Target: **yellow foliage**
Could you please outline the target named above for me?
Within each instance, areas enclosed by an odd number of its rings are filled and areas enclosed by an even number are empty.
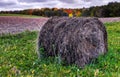
[[[69,17],[73,17],[73,14],[71,13],[70,12]]]
[[[96,69],[94,73],[94,77],[97,77],[99,73],[99,69]]]

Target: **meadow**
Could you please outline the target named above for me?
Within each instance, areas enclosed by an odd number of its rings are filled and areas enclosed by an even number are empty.
[[[107,54],[103,56],[104,55],[99,56],[99,58],[91,62],[91,64],[87,65],[83,68],[80,68],[74,65],[65,66],[57,63],[56,58],[49,58],[41,60],[38,59],[36,51],[36,45],[38,34],[39,33],[35,31],[33,32],[26,31],[22,33],[13,35],[9,34],[0,36],[0,77],[120,77],[120,22],[111,22],[109,23],[105,23],[106,29],[107,27],[108,37],[108,52]]]
[[[15,16],[26,18],[40,18],[41,16],[32,15],[28,15],[18,14],[0,14],[0,18],[2,16],[8,16],[17,17]]]

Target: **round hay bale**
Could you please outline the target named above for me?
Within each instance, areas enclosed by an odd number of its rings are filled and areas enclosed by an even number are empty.
[[[54,56],[59,56],[62,61],[66,63],[64,64],[76,64],[78,66],[83,67],[84,65],[89,63],[92,59],[96,58],[101,54],[105,54],[107,51],[107,34],[105,26],[96,18],[79,18],[73,17],[75,18],[63,17],[53,17],[49,19],[42,28],[39,35],[38,44],[38,46],[39,50],[42,46],[44,48],[44,52],[42,52],[38,51],[39,56],[42,55],[45,57]]]

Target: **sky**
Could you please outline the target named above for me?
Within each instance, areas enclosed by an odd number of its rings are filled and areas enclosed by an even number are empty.
[[[20,10],[27,9],[42,8],[46,8],[44,7],[53,8],[53,7],[60,8],[83,8],[83,7],[87,8],[93,6],[97,6],[106,5],[110,2],[120,2],[120,0],[0,0],[0,11],[5,10],[3,11],[8,10]]]

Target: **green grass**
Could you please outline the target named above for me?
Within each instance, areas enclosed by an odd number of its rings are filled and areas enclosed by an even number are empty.
[[[38,18],[42,16],[29,15],[17,14],[0,14],[0,16],[17,16],[21,17],[34,18]]]
[[[38,32],[24,32],[20,34],[12,35],[6,35],[0,36],[0,77],[120,77],[120,22],[116,22],[112,23],[105,23],[106,27],[107,27],[108,37],[108,44],[109,49],[108,53],[104,56],[100,56],[97,60],[93,61],[90,65],[86,65],[84,69],[79,68],[74,65],[68,66],[64,66],[56,63],[58,62],[53,58],[50,58],[42,60],[43,61],[38,60],[36,52],[36,41]]]

